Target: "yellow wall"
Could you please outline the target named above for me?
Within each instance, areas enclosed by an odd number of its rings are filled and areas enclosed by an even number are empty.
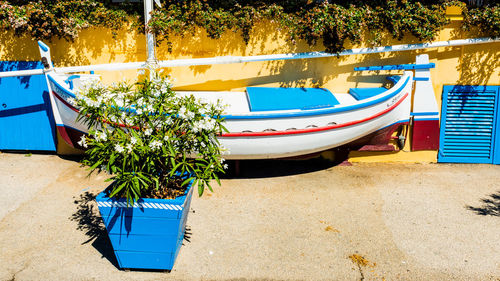
[[[334,92],[346,92],[351,87],[376,86],[383,82],[387,73],[363,72],[353,72],[354,66],[413,63],[417,54],[425,53],[429,55],[431,62],[436,63],[436,68],[431,71],[436,97],[440,105],[443,85],[450,84],[475,85],[500,85],[500,43],[487,44],[390,53],[285,61],[256,62],[240,64],[177,67],[166,70],[174,79],[175,89],[180,90],[228,90],[239,91],[248,86],[319,86],[327,88]],[[202,30],[191,36],[173,39],[173,53],[168,53],[166,44],[160,44],[157,57],[162,60],[188,58],[197,58],[232,55],[239,56],[316,51],[325,50],[321,45],[310,47],[304,42],[292,43],[286,40],[287,36],[272,23],[267,21],[258,23],[247,46],[237,33],[228,32],[219,40],[208,39]],[[47,43],[51,48],[54,66],[64,66],[119,62],[144,61],[146,57],[146,45],[144,35],[124,29],[115,38],[108,29],[85,29],[73,43],[58,39]],[[16,37],[10,32],[0,32],[0,60],[40,60],[36,42],[26,37]],[[408,144],[404,151],[393,153],[377,152],[379,153],[354,152],[350,154],[352,161],[391,161],[436,162],[437,151],[409,152]],[[460,21],[453,22],[438,35],[437,41],[478,37],[474,34],[467,34],[460,32]],[[100,72],[105,82],[121,79],[133,80],[137,76],[137,71],[123,71],[114,73]],[[408,36],[401,42],[387,36],[381,45],[389,45],[411,43],[419,43],[415,38]],[[347,48],[360,47],[348,45]]]

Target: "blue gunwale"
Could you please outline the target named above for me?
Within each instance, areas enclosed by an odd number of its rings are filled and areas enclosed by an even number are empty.
[[[61,84],[57,81],[49,74],[48,76],[47,74],[47,76],[51,82],[52,82],[58,86],[59,86],[60,91],[61,90],[71,97],[74,98],[76,97],[75,94],[70,91],[66,90],[66,88],[60,85]]]
[[[370,101],[364,102],[358,104],[338,107],[332,107],[316,109],[296,111],[286,112],[264,113],[259,113],[235,115],[221,115],[221,117],[227,120],[236,119],[271,119],[286,118],[297,117],[316,116],[337,113],[351,111],[359,109],[368,107],[385,101],[397,95],[403,90],[410,80],[410,77],[406,77],[405,81],[401,85],[400,87],[396,89],[391,93],[387,94],[387,93],[395,88],[388,89],[386,92],[382,93],[380,97]],[[71,97],[75,98],[75,95],[71,92],[67,90],[57,81],[49,75],[47,75],[51,81],[55,83],[60,89],[66,93]]]
[[[225,119],[262,119],[281,118],[300,117],[322,115],[350,111],[359,109],[383,102],[395,96],[401,92],[409,82],[410,77],[406,77],[406,79],[399,88],[395,89],[392,93],[385,94],[394,88],[389,89],[378,98],[373,100],[353,105],[338,107],[333,107],[307,110],[287,112],[265,113],[266,114],[258,113],[251,114],[245,115],[221,115]]]

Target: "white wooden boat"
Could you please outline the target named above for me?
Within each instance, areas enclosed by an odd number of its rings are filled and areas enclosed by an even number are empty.
[[[290,157],[313,153],[332,148],[347,145],[383,147],[391,138],[393,132],[413,118],[412,149],[435,149],[438,142],[439,124],[439,114],[430,79],[428,56],[420,55],[417,63],[418,69],[411,65],[407,68],[398,66],[388,69],[416,69],[414,78],[412,72],[405,72],[390,89],[375,88],[365,89],[352,89],[346,94],[333,94],[326,90],[310,89],[248,88],[246,92],[194,92],[178,94],[191,94],[207,100],[215,100],[221,98],[231,106],[227,109],[226,126],[231,132],[220,136],[221,143],[230,149],[229,159],[253,159]],[[0,72],[0,77],[7,77],[45,74],[50,92],[51,105],[59,134],[68,145],[78,148],[77,142],[87,129],[84,125],[75,121],[79,111],[68,102],[83,80],[97,78],[93,75],[68,75],[64,73],[106,70],[112,71],[143,68],[152,64],[161,67],[239,63],[257,61],[286,60],[407,51],[412,50],[499,42],[500,38],[484,38],[464,39],[418,44],[407,44],[368,48],[358,48],[345,50],[337,54],[318,52],[248,56],[234,57],[235,56],[164,61],[157,61],[155,53],[155,39],[153,34],[146,33],[148,60],[143,62],[116,63],[86,66],[53,67],[50,58],[50,48],[39,41],[40,50],[45,69]],[[153,6],[153,0],[144,0],[145,23],[148,23]],[[414,96],[413,112],[410,114],[413,87]]]
[[[229,132],[220,136],[219,140],[229,151],[228,159],[258,159],[291,157],[314,153],[344,145],[386,128],[393,128],[408,123],[410,117],[411,97],[413,81],[413,72],[405,71],[403,75],[393,79],[395,83],[390,89],[381,88],[351,89],[350,93],[334,94],[325,89],[311,88],[272,88],[250,87],[244,92],[178,92],[179,95],[192,95],[207,101],[223,100],[228,106],[224,116],[226,120],[225,125]],[[51,96],[52,108],[58,132],[68,145],[79,148],[77,142],[82,134],[87,132],[87,125],[76,121],[79,110],[68,101],[75,97],[74,92],[85,79],[96,79],[96,75],[74,75],[60,74],[53,71],[46,71],[47,82]],[[49,47],[41,45],[41,51],[44,61],[50,62]]]

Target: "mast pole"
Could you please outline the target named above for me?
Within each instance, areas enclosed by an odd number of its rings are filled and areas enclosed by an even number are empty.
[[[155,38],[154,34],[150,31],[146,31],[147,54],[147,57],[146,64],[154,66],[157,62],[155,48],[156,47]],[[151,17],[150,13],[152,12],[154,3],[153,4],[153,0],[144,0],[144,9],[145,27],[147,27],[147,25]]]

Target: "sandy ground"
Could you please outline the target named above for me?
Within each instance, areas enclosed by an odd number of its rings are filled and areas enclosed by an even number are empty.
[[[3,154],[0,158],[0,280],[500,280],[500,166],[488,165],[414,164],[355,164],[351,166],[333,166],[327,162],[313,161],[294,162],[274,161],[242,162],[240,177],[224,179],[215,192],[193,200],[188,220],[189,239],[185,241],[172,272],[122,271],[118,267],[92,197],[105,187],[104,176],[86,177],[87,173],[76,161],[52,155]]]

